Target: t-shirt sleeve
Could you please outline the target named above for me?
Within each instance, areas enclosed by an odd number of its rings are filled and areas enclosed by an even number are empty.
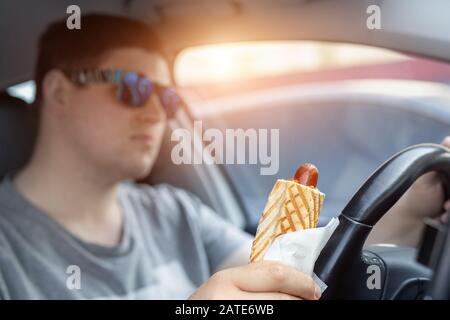
[[[177,190],[177,195],[181,200],[189,217],[193,222],[199,231],[209,262],[211,270],[216,270],[219,265],[236,250],[243,246],[246,246],[252,240],[252,236],[226,220],[220,216],[208,206],[201,202],[201,200],[189,192]]]
[[[0,230],[0,300],[5,300],[9,299],[8,291],[6,286],[6,282],[4,278],[4,272],[1,270],[5,268],[5,264],[3,263],[7,260],[5,259],[6,253],[5,255],[6,250],[2,244],[3,244],[4,239],[2,234]]]
[[[3,276],[2,270],[3,264],[2,254],[0,251],[0,300],[4,300],[9,299],[8,293],[5,280]],[[1,246],[0,245],[0,250],[2,250]]]
[[[0,269],[0,300],[4,300],[6,299],[6,295],[5,291],[6,291],[5,287],[5,283],[3,279],[3,277]]]

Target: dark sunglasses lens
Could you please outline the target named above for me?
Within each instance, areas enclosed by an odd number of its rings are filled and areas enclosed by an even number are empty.
[[[150,81],[144,77],[142,77],[137,74],[133,72],[128,72],[125,76],[123,80],[122,86],[119,97],[121,101],[131,106],[137,107],[140,106],[145,105],[152,93],[153,89],[152,85]]]
[[[182,101],[181,97],[178,94],[175,90],[169,88],[165,89],[161,92],[161,102],[165,109],[167,114],[169,117],[173,117],[173,116],[177,110],[181,107]]]

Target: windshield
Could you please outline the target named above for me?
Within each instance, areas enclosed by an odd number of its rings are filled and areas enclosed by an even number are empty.
[[[448,132],[450,121],[450,64],[406,55],[378,48],[342,43],[310,42],[296,41],[288,42],[226,44],[187,49],[180,54],[176,62],[176,79],[195,119],[200,120],[203,128],[216,128],[225,134],[226,129],[263,130],[278,130],[277,147],[268,149],[279,154],[277,170],[269,175],[261,174],[261,163],[251,163],[249,151],[250,141],[240,147],[245,147],[246,162],[240,164],[224,161],[223,167],[240,200],[245,211],[250,225],[256,225],[275,180],[290,178],[300,163],[311,162],[319,168],[320,174],[318,188],[326,194],[326,201],[318,224],[322,225],[332,217],[338,215],[357,189],[379,164],[398,151],[410,145],[425,142],[439,143]],[[268,137],[269,144],[275,142]]]

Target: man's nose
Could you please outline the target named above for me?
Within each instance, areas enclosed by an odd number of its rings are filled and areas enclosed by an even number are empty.
[[[139,108],[138,112],[136,116],[137,121],[141,123],[147,124],[151,124],[155,122],[159,122],[165,120],[166,118],[165,112],[158,99],[154,97],[152,97],[145,106]]]

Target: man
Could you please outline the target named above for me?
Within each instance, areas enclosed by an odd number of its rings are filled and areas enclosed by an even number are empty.
[[[19,172],[11,173],[0,185],[0,296],[7,299],[74,298],[187,298],[217,270],[227,266],[234,257],[244,265],[247,261],[251,237],[222,220],[192,195],[167,185],[152,187],[130,183],[148,175],[157,156],[166,122],[163,104],[167,91],[163,88],[170,84],[168,68],[157,39],[145,25],[122,18],[93,15],[83,17],[83,28],[78,31],[68,30],[63,21],[50,26],[41,39],[35,77],[37,88],[36,106],[39,112],[39,133],[31,161]],[[288,267],[271,263],[240,267],[218,273],[193,298],[315,298],[315,286],[311,278]],[[291,278],[292,282],[282,284],[278,282],[280,275]]]
[[[220,299],[319,299],[320,291],[311,278],[289,266],[273,262],[247,264],[252,237],[224,221],[191,194],[167,185],[153,187],[135,184],[131,181],[148,176],[158,153],[167,119],[169,74],[158,40],[145,25],[124,18],[95,15],[83,16],[83,28],[79,31],[66,30],[65,21],[54,24],[47,29],[40,42],[36,73],[37,96],[35,104],[39,112],[39,134],[32,158],[21,171],[11,173],[0,183],[0,297],[6,299],[75,299],[79,298]]]

